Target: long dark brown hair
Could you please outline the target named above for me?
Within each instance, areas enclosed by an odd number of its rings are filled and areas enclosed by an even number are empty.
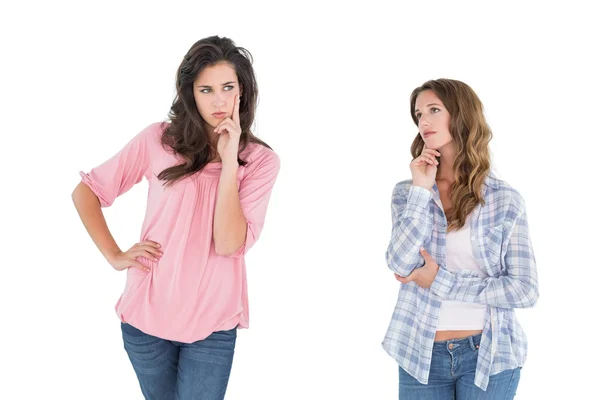
[[[490,171],[490,153],[488,145],[493,136],[484,116],[482,102],[470,86],[460,81],[448,79],[429,80],[412,92],[410,99],[411,116],[418,127],[418,120],[415,114],[417,95],[426,90],[432,90],[447,109],[451,117],[449,129],[456,146],[457,152],[453,165],[455,181],[450,187],[452,209],[447,217],[449,231],[463,228],[467,217],[478,204],[485,204],[481,189]],[[411,154],[414,159],[420,155],[424,146],[424,141],[418,133],[411,146]]]
[[[258,95],[258,89],[252,65],[253,60],[249,51],[236,45],[231,39],[217,36],[212,36],[197,41],[188,51],[178,69],[176,79],[176,95],[171,107],[169,118],[171,122],[164,130],[161,140],[163,146],[168,147],[176,154],[183,157],[184,163],[167,168],[158,174],[158,178],[165,181],[165,185],[170,185],[201,170],[217,153],[216,147],[211,141],[203,120],[197,109],[193,92],[193,83],[199,74],[204,68],[216,65],[221,62],[226,62],[233,66],[243,93],[240,99],[239,111],[241,128],[240,147],[238,152],[238,162],[242,165],[247,164],[239,156],[250,142],[260,144],[270,148],[268,145],[253,135],[250,129],[253,125]]]

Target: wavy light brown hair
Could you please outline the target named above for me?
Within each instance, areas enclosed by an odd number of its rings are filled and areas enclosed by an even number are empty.
[[[484,204],[484,199],[482,195],[482,187],[491,167],[490,153],[488,145],[493,136],[484,116],[482,103],[471,87],[460,81],[448,79],[438,79],[429,81],[413,90],[410,98],[411,116],[418,127],[418,121],[415,115],[416,99],[421,92],[428,90],[433,91],[441,101],[451,116],[449,130],[456,146],[457,152],[453,165],[455,181],[450,188],[452,208],[447,218],[449,231],[462,228],[465,224],[466,218],[478,204]],[[411,146],[411,154],[414,159],[420,155],[424,146],[424,141],[418,133]]]
[[[252,65],[253,60],[251,54],[246,49],[236,46],[232,39],[216,36],[212,36],[200,40],[193,44],[183,59],[178,69],[176,79],[176,95],[169,114],[170,123],[163,133],[161,140],[163,145],[171,148],[174,153],[181,156],[185,160],[182,164],[170,167],[162,171],[158,176],[168,186],[199,171],[217,155],[216,144],[211,143],[209,134],[206,130],[204,121],[197,109],[193,92],[193,83],[199,74],[204,68],[216,65],[221,62],[226,62],[233,66],[243,95],[240,99],[239,111],[241,131],[240,144],[238,155],[251,142],[271,147],[253,135],[250,129],[253,125],[258,96],[258,89]],[[245,161],[238,157],[239,165],[246,165]]]

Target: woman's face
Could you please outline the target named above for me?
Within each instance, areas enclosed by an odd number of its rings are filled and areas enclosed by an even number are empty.
[[[419,132],[424,141],[427,148],[438,150],[453,140],[450,131],[450,115],[442,102],[432,90],[425,90],[418,95],[415,104],[415,115],[418,121]]]
[[[193,83],[194,97],[197,109],[204,121],[211,127],[216,127],[223,119],[232,117],[235,96],[241,93],[236,73],[233,66],[225,61],[218,64],[204,68],[198,75]]]

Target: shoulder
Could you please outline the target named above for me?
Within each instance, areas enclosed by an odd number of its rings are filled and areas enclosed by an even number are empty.
[[[249,143],[240,155],[241,159],[247,162],[247,169],[254,170],[265,168],[279,170],[280,164],[279,156],[271,149],[259,143]]]
[[[488,194],[486,197],[499,206],[514,210],[517,214],[525,212],[525,203],[524,199],[518,190],[505,181],[497,177],[493,174],[489,174],[485,181],[488,188]]]
[[[157,156],[164,153],[173,154],[167,146],[163,145],[162,139],[163,135],[166,130],[170,126],[169,122],[162,121],[152,123],[144,128],[138,135],[142,141],[146,144],[147,148],[153,156]]]
[[[165,122],[154,122],[144,128],[135,136],[133,140],[136,140],[140,142],[144,142],[148,143],[159,142],[164,131],[168,126],[169,124]]]
[[[152,136],[162,135],[163,133],[167,128],[170,124],[171,123],[165,122],[153,122],[145,127],[140,133],[141,135]]]

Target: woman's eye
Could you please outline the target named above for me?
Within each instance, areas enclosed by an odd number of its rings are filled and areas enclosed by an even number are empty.
[[[419,120],[421,116],[421,113],[418,113],[415,115],[417,120]]]
[[[209,93],[211,89],[201,89],[200,92],[203,93]]]
[[[438,108],[435,107],[431,108],[431,112],[434,113],[438,113],[436,112],[442,111]]]
[[[226,86],[225,85],[224,90],[227,91],[233,90],[234,87],[230,85]]]

